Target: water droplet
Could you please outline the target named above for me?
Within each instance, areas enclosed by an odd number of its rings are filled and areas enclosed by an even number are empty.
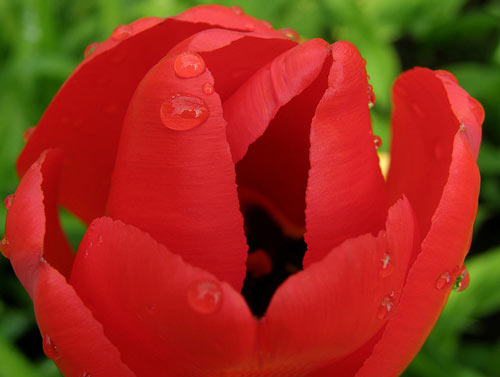
[[[386,252],[382,257],[380,261],[380,266],[379,273],[381,277],[385,277],[391,275],[394,269],[394,264],[392,260],[392,258],[390,254]]]
[[[300,37],[298,33],[294,30],[289,28],[281,28],[283,29],[279,29],[279,31],[282,35],[291,39],[297,42],[299,41]]]
[[[198,126],[205,122],[210,114],[207,106],[204,101],[199,98],[190,95],[176,94],[171,96],[162,103],[160,110],[161,122],[168,128],[174,130],[188,130]]]
[[[231,6],[230,8],[235,14],[239,15],[244,14],[244,12],[242,8],[238,6]]]
[[[222,303],[222,290],[217,281],[203,280],[194,283],[188,288],[187,297],[190,306],[196,311],[203,314],[211,314],[217,311],[220,307]]]
[[[374,107],[376,101],[376,97],[373,91],[373,86],[369,84],[368,87],[368,91],[367,89],[368,95],[368,105],[370,109]]]
[[[210,95],[214,93],[214,85],[208,82],[204,84],[203,83],[202,89],[203,93],[207,95]]]
[[[269,29],[273,29],[273,28],[272,24],[268,21],[266,20],[262,20],[264,21],[261,21],[264,26]]]
[[[91,377],[91,374],[87,372],[83,372],[80,377]]]
[[[449,272],[445,272],[441,274],[436,281],[435,285],[438,290],[439,288],[439,290],[447,288],[450,284],[452,279],[451,275]]]
[[[99,243],[97,244],[102,244],[103,243],[103,239],[102,235],[99,235],[98,238],[97,242]]]
[[[60,359],[60,355],[56,345],[53,342],[50,337],[46,334],[43,338],[43,349],[46,356],[53,360],[57,360]]]
[[[382,140],[379,135],[374,135],[373,138],[374,144],[376,149],[379,149],[382,145]]]
[[[460,270],[457,278],[454,284],[454,285],[453,289],[458,292],[464,291],[468,286],[470,281],[470,277],[467,268],[463,265]]]
[[[464,123],[460,123],[459,130],[461,131],[465,131],[466,129],[466,125]]]
[[[24,133],[23,135],[23,139],[25,142],[29,142],[28,141],[35,130],[37,128],[34,126],[30,126],[32,127],[27,128]]]
[[[380,304],[377,314],[377,318],[381,320],[382,320],[386,319],[389,315],[393,307],[393,297],[392,299],[393,294],[390,295],[392,296],[387,296],[383,298]]]
[[[176,56],[174,64],[174,70],[177,76],[183,78],[190,78],[195,77],[201,74],[205,71],[206,65],[202,57],[198,54],[194,52],[184,52]]]
[[[11,194],[7,196],[4,201],[4,205],[7,210],[9,210],[11,206],[12,202],[14,198],[14,194]]]
[[[132,28],[128,25],[119,25],[121,26],[116,27],[113,32],[111,36],[112,39],[116,41],[122,40],[128,38],[132,33]]]
[[[9,241],[4,237],[0,242],[0,252],[7,258],[9,258],[10,253],[9,255],[8,251]]]
[[[89,56],[93,54],[93,52],[97,49],[100,44],[101,43],[95,42],[93,42],[86,47],[84,51],[84,58],[88,58]]]

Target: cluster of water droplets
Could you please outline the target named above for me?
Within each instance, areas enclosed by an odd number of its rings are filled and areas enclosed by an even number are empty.
[[[386,235],[383,231],[379,236],[377,240],[377,252],[380,256],[378,270],[379,276],[382,278],[386,278],[390,276],[394,271],[394,264],[393,257],[390,248],[390,246]],[[392,290],[390,294],[383,297],[380,303],[380,305],[377,311],[377,318],[381,320],[387,319],[391,313],[394,307],[394,300],[395,292]]]
[[[452,287],[456,291],[463,291],[468,287],[470,278],[466,267],[463,264],[461,267],[457,267],[451,272],[447,271],[442,273],[437,279],[435,283],[436,289],[441,290],[446,289]]]

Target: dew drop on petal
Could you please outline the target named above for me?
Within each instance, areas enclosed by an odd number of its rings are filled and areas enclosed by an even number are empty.
[[[460,123],[459,128],[460,131],[465,131],[466,129],[466,125],[464,123]]]
[[[386,277],[390,275],[394,270],[394,264],[392,260],[392,258],[390,254],[386,252],[382,257],[380,261],[380,265],[379,274],[382,277]]]
[[[288,37],[288,38],[297,42],[299,41],[300,37],[298,33],[294,30],[290,28],[281,28],[283,29],[279,29],[279,31],[283,36]]]
[[[100,44],[99,42],[93,42],[86,47],[84,51],[84,58],[86,58],[90,56],[96,50]]]
[[[113,32],[111,36],[112,39],[116,41],[122,40],[128,38],[132,33],[132,28],[128,25],[119,25],[121,26],[116,27]]]
[[[9,258],[8,248],[9,244],[8,240],[4,237],[0,242],[0,252],[7,258]]]
[[[211,314],[216,312],[221,307],[223,296],[222,290],[218,282],[209,280],[202,280],[192,283],[188,289],[187,298],[189,304],[194,311],[204,314]]]
[[[23,135],[23,139],[25,142],[29,142],[28,141],[35,130],[37,128],[34,126],[30,126],[32,127],[27,128],[24,133]]]
[[[213,94],[214,92],[214,85],[209,82],[206,83],[202,85],[202,90],[204,94],[209,95]]]
[[[368,87],[368,91],[367,89],[368,95],[368,105],[370,109],[374,107],[376,101],[376,97],[373,91],[373,86],[369,84]]]
[[[273,29],[273,28],[272,24],[268,21],[266,20],[262,20],[264,21],[261,21],[264,26],[268,29]]]
[[[231,6],[230,8],[235,14],[239,15],[244,14],[244,12],[242,8],[238,6]]]
[[[45,334],[43,338],[43,350],[47,357],[53,360],[57,360],[60,359],[60,355],[56,345],[53,342],[50,337],[46,334]]]
[[[459,274],[454,284],[454,285],[453,289],[458,292],[464,291],[468,286],[469,285],[470,277],[467,268],[463,265],[460,270]]]
[[[435,286],[439,290],[447,288],[450,284],[452,279],[451,275],[449,272],[445,272],[441,274],[436,281]]]
[[[7,210],[9,210],[11,206],[12,202],[14,198],[14,194],[11,194],[7,196],[4,201],[4,205]]]
[[[87,372],[83,372],[80,377],[91,377],[91,374]]]
[[[382,145],[382,140],[379,135],[374,135],[373,139],[374,143],[376,149],[379,149]]]
[[[161,106],[160,113],[162,123],[168,128],[174,130],[188,130],[198,126],[205,122],[209,115],[209,110],[205,102],[199,98],[190,95],[180,94],[175,94],[166,99]]]
[[[198,54],[194,52],[184,52],[177,55],[174,64],[174,70],[177,76],[183,78],[190,78],[195,77],[201,74],[205,71],[206,65],[202,57]]]
[[[387,319],[393,308],[393,301],[392,294],[391,296],[387,296],[383,298],[380,304],[377,314],[377,318],[381,320]]]

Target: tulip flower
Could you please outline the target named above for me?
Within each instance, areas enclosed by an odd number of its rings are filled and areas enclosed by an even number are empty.
[[[32,300],[45,351],[66,377],[326,376],[386,377],[399,375],[421,347],[439,315],[453,286],[467,279],[463,263],[470,244],[479,191],[479,176],[476,163],[484,115],[481,105],[469,96],[450,73],[417,67],[400,75],[393,88],[391,166],[385,180],[376,153],[381,140],[371,131],[370,108],[375,100],[361,55],[351,43],[340,41],[331,45],[318,38],[299,43],[291,29],[274,30],[270,24],[250,17],[236,7],[211,6],[196,7],[170,19],[148,18],[117,27],[108,40],[90,45],[81,63],[59,91],[28,140],[16,166],[22,178],[14,196],[7,201],[8,213],[2,249]],[[290,261],[292,252],[286,246],[274,251],[264,242],[249,249],[250,235],[263,239],[273,225],[283,239],[300,239],[304,248],[298,262],[281,269],[278,260]],[[58,206],[63,206],[89,225],[76,254],[72,251],[58,220]],[[254,305],[264,293],[247,285],[283,273],[260,310]]]

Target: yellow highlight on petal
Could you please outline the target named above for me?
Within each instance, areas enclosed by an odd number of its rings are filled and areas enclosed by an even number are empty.
[[[379,152],[378,153],[379,161],[379,165],[381,169],[384,179],[387,179],[387,175],[389,170],[390,162],[390,154],[386,152],[381,151]]]

